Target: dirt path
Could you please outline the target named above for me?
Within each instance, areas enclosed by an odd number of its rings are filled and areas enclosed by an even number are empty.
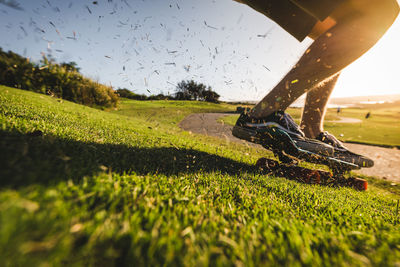
[[[375,166],[371,168],[366,168],[355,171],[370,176],[374,176],[393,181],[396,183],[400,183],[400,150],[380,147],[356,144],[346,143],[345,145],[352,151],[367,156],[374,160]],[[232,126],[223,124],[218,122],[218,118],[233,114],[213,113],[200,113],[198,114],[192,114],[188,116],[180,122],[179,126],[184,130],[207,135],[219,137],[234,142],[238,142],[242,143],[247,142],[237,138],[232,135]],[[262,147],[259,145],[249,143],[248,145]]]

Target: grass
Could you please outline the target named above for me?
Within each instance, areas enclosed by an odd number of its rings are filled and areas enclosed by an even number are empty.
[[[175,125],[183,119],[186,115],[193,113],[234,111],[236,106],[224,103],[220,104],[216,104],[207,102],[189,101],[138,101],[121,98],[120,108],[115,113],[122,115],[138,118],[144,118],[147,122],[155,124],[166,123],[171,125]]]
[[[379,108],[379,104],[374,107],[368,108],[357,108],[342,109],[341,116],[360,119],[361,123],[352,124],[348,124],[329,122],[325,122],[325,129],[340,137],[340,139],[347,142],[353,142],[379,145],[395,147],[400,147],[400,107],[383,108]],[[371,115],[367,120],[365,117],[369,111]]]
[[[400,148],[400,106],[391,106],[387,107],[377,104],[369,107],[355,108],[347,108],[341,110],[340,116],[345,117],[354,118],[362,121],[358,123],[340,123],[334,121],[339,119],[336,113],[336,109],[328,109],[324,124],[324,128],[336,136],[341,140],[345,142],[350,142]],[[220,119],[221,122],[231,125],[235,125],[238,115],[230,115]],[[298,122],[300,121],[301,109],[291,108],[287,112]],[[365,117],[368,112],[372,115],[367,119]]]
[[[190,134],[179,129],[176,124],[184,115],[192,112],[229,110],[235,107],[203,103],[154,101],[150,102],[124,101],[118,111],[106,112],[29,92],[0,86],[0,185],[0,256],[3,266],[72,265],[78,266],[165,265],[322,265],[326,266],[393,265],[400,263],[399,190],[385,182],[367,178],[373,183],[368,192],[360,192],[347,188],[337,188],[307,185],[269,175],[260,175],[252,165],[265,151],[209,137]]]

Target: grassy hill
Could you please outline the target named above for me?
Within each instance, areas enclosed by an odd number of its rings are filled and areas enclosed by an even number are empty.
[[[26,91],[0,86],[0,257],[4,266],[69,265],[119,266],[124,265],[308,265],[394,265],[400,263],[399,192],[395,189],[387,190],[387,183],[368,178],[372,184],[368,192],[358,192],[351,189],[307,185],[277,177],[258,174],[253,166],[256,160],[267,152],[214,138],[191,134],[180,130],[176,125],[185,115],[195,112],[234,110],[234,106],[192,102],[156,101],[152,102],[122,101],[120,110],[113,112],[102,111]]]

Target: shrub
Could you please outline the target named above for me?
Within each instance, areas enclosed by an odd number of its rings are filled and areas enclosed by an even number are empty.
[[[129,90],[129,89],[124,88],[120,88],[116,90],[116,93],[121,97],[122,97],[135,100],[148,100],[148,97],[146,95],[140,94],[136,94]]]
[[[4,52],[0,47],[0,84],[41,93],[44,93],[89,106],[112,107],[117,106],[119,96],[115,94],[112,88],[93,81],[85,77],[79,73],[79,69],[75,62],[57,64],[54,60],[43,57],[39,64],[32,63],[30,60],[10,51]]]

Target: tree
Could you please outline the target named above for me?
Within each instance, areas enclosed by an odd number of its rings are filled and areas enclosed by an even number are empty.
[[[191,82],[189,81],[182,81],[179,83],[178,84],[176,88],[176,93],[175,93],[177,101],[178,100],[193,100],[192,97],[193,97],[191,92],[194,90],[189,87],[192,87],[194,85],[190,83],[194,83],[193,79]]]
[[[218,98],[220,97],[216,92],[212,91],[210,86],[206,87],[207,86],[201,83],[197,83],[192,80],[188,81],[190,80],[184,81],[184,80],[177,84],[175,95],[175,99],[180,100],[193,100],[213,102],[218,102]]]
[[[79,72],[80,70],[80,68],[78,67],[76,62],[72,61],[71,62],[67,62],[61,63],[61,66],[65,68],[68,71],[74,71]]]
[[[206,87],[204,84],[200,83],[199,84],[192,80],[188,81],[182,81],[177,85],[176,98],[179,100],[201,100],[202,93],[205,89]]]
[[[203,91],[202,96],[204,100],[204,101],[209,102],[217,103],[219,102],[218,100],[220,96],[219,94],[211,90],[211,87],[208,87],[208,89]]]

